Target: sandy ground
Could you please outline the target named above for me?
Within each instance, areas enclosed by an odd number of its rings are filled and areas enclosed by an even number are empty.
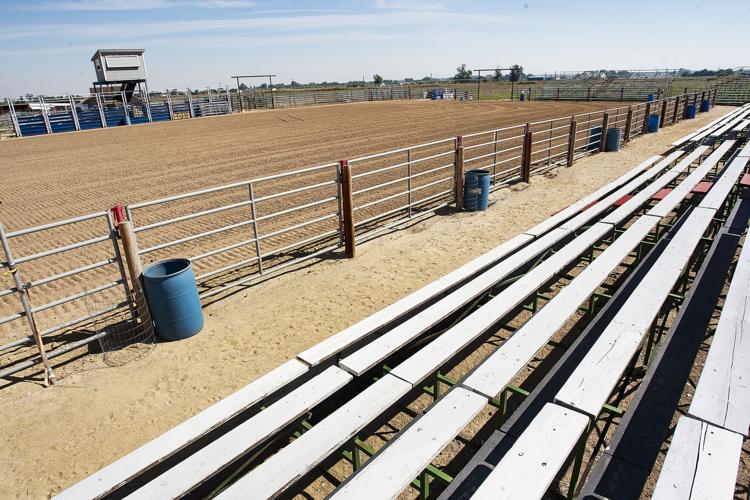
[[[667,149],[669,143],[725,112],[718,108],[696,120],[679,124],[635,141],[618,154],[595,155],[559,172],[555,178],[535,177],[529,188],[521,191],[501,190],[492,195],[493,206],[485,213],[436,216],[410,228],[385,235],[360,246],[356,260],[332,259],[292,272],[237,293],[206,308],[206,327],[199,335],[183,342],[159,344],[148,356],[116,368],[106,367],[98,354],[59,369],[60,385],[46,390],[34,382],[20,382],[0,390],[0,433],[2,437],[0,487],[3,497],[45,497],[63,489],[170,428],[310,346],[497,245],[614,178],[655,153]]]

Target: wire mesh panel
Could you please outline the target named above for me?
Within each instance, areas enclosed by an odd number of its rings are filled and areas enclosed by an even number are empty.
[[[39,363],[38,349],[34,344],[33,332],[35,328],[43,340],[49,357],[55,357],[57,348],[72,342],[88,343],[95,339],[88,335],[88,325],[92,319],[100,315],[126,309],[131,297],[111,219],[106,211],[44,225],[8,231],[0,230],[0,236],[7,245],[0,268],[3,273],[0,294],[0,373],[8,374]],[[86,306],[86,301],[98,300],[102,308],[94,310]],[[24,295],[30,303],[31,319],[22,306]]]

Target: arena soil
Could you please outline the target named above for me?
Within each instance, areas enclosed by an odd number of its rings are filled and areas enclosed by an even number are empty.
[[[108,367],[98,354],[83,355],[56,368],[60,382],[55,388],[43,389],[38,376],[23,378],[0,389],[0,433],[2,437],[0,487],[4,497],[44,497],[54,494],[165,431],[314,344],[506,240],[618,176],[641,161],[668,148],[669,143],[725,112],[718,108],[694,121],[684,122],[632,142],[621,153],[591,156],[549,177],[539,176],[524,190],[501,189],[492,195],[493,206],[486,212],[475,214],[439,215],[403,230],[391,232],[360,246],[356,260],[331,259],[298,269],[253,287],[245,288],[205,308],[206,326],[200,334],[183,342],[158,344],[150,354],[120,367]],[[69,141],[77,152],[66,157],[71,164],[88,149],[115,156],[111,142],[121,140],[118,150],[128,147],[136,154],[147,144],[163,144],[170,152],[161,161],[175,170],[180,162],[176,139],[194,127],[206,126],[197,136],[209,134],[224,121],[231,122],[222,134],[194,149],[186,142],[182,145],[210,164],[223,133],[233,135],[226,148],[250,131],[234,131],[243,120],[262,120],[267,124],[274,113],[250,115],[7,142],[0,144],[0,150],[37,149],[37,163],[55,155],[53,151]],[[177,190],[153,177],[149,182],[115,175],[116,169],[103,162],[101,167],[118,179],[116,183],[138,185],[148,198],[194,188],[203,172],[194,169],[189,176],[164,169],[164,176],[185,183]],[[337,127],[321,117],[312,118],[326,111],[342,122],[347,114],[350,128],[358,121],[363,133],[370,131],[366,122],[359,122],[355,109],[378,109],[368,104],[293,111],[294,115],[314,123],[325,133]],[[446,120],[454,120],[455,110],[467,111],[473,106],[483,122],[462,131],[495,127],[501,104],[437,103]],[[233,153],[222,155],[225,166],[206,166],[217,176],[200,182],[212,184],[246,178],[241,163],[251,161],[237,157]],[[393,103],[394,111],[378,110],[377,116],[399,122],[406,108],[421,110],[434,103]],[[25,210],[19,200],[9,204],[24,222],[11,225],[13,229],[49,220]],[[410,138],[404,144],[426,141],[425,132],[436,119],[423,117],[415,122],[422,132],[403,130]],[[103,203],[113,195],[108,182],[92,183],[91,196]],[[69,201],[83,211],[104,207],[88,203],[80,185],[78,201]],[[381,149],[364,137],[351,155]],[[450,460],[465,444],[458,439],[436,463]],[[331,487],[321,478],[306,491],[316,497]],[[465,433],[469,439],[493,411],[487,409]],[[148,137],[170,126],[180,129],[171,139]],[[31,197],[43,189],[28,184],[14,189]],[[408,420],[406,415],[396,415],[392,426],[399,430]],[[322,156],[339,154],[333,146],[306,165],[325,160]],[[467,364],[475,364],[491,350],[486,346]],[[46,167],[46,186],[55,185],[55,175]],[[70,175],[65,183],[70,194],[76,179]],[[413,410],[422,409],[429,401],[415,401]],[[59,146],[43,146],[45,141],[61,141]],[[577,112],[570,108],[562,113],[558,108],[550,115]],[[447,128],[434,137],[455,134]],[[10,159],[19,170],[20,158]],[[256,151],[272,151],[257,144]],[[110,147],[98,144],[105,137]],[[399,140],[383,148],[402,145]],[[233,169],[232,178],[222,168]],[[459,366],[454,376],[468,368]],[[143,167],[144,176],[150,176],[148,167]],[[48,203],[38,196],[37,205]],[[204,154],[209,145],[214,154]],[[542,107],[548,103],[526,103]],[[297,138],[287,135],[290,144]],[[389,128],[383,122],[378,130]],[[337,147],[348,147],[343,140]]]

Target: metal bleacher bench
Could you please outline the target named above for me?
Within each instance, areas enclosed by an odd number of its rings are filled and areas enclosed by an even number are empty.
[[[691,255],[720,206],[729,194],[744,168],[746,160],[736,158],[725,170],[721,178],[674,235],[656,262],[606,327],[596,342],[557,394],[553,404],[592,419],[597,416],[637,349],[672,287],[685,268]],[[547,445],[541,443],[535,445],[541,424],[554,425],[545,415],[539,414],[518,439],[511,450],[516,449],[528,450],[533,459],[528,459],[520,470],[513,452],[506,454],[485,482],[492,485],[512,482],[514,477],[524,477],[529,482],[535,481],[537,477],[543,480],[558,473],[569,456],[555,457],[556,461],[540,459],[545,456]],[[564,450],[572,450],[581,438],[582,432],[570,432],[560,437],[556,445]],[[495,495],[495,498],[540,498],[545,491],[534,490],[525,495]]]
[[[647,215],[637,220],[599,256],[487,359],[474,370],[457,388],[452,390],[421,418],[411,425],[336,493],[334,498],[356,498],[381,478],[386,478],[378,489],[378,498],[389,498],[398,494],[484,408],[489,399],[493,399],[546,343],[552,336],[609,274],[670,210],[662,215]],[[647,201],[651,195],[682,172],[708,148],[701,147],[598,223],[561,249],[550,261],[559,256],[562,261],[579,254],[597,240],[589,234],[602,234],[596,227],[616,224]],[[669,199],[659,204],[659,208],[674,208],[708,172],[731,144],[727,144],[709,158],[674,190]],[[427,358],[440,358],[440,344],[449,346],[456,341],[438,339],[425,349],[431,356],[415,357],[414,368],[426,364],[432,369]],[[530,286],[538,286],[553,275],[553,269],[543,270],[545,262],[523,278],[530,279]],[[457,325],[455,334],[447,331],[444,338],[461,337],[460,329],[471,334],[470,317]],[[468,391],[484,396],[482,400],[460,397],[461,405],[455,405],[453,391]],[[500,316],[506,309],[490,308],[488,303],[487,308]],[[509,302],[502,292],[496,299]],[[534,280],[533,273],[541,271],[541,275]],[[518,295],[532,293],[530,288]],[[398,375],[399,366],[390,373]]]
[[[733,499],[737,471],[744,438],[749,436],[750,416],[750,245],[747,239],[738,260],[706,360],[688,410],[688,415],[680,417],[655,489],[653,498],[657,500],[714,498],[719,499]],[[735,162],[744,166],[748,159],[738,158]]]

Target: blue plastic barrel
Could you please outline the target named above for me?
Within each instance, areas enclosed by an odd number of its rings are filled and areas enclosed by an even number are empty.
[[[622,133],[621,129],[617,128],[608,128],[606,137],[605,146],[605,152],[615,152],[620,150],[621,141]]]
[[[696,106],[693,104],[691,104],[686,106],[685,113],[685,118],[688,119],[694,119],[696,116]]]
[[[176,340],[188,338],[198,333],[202,328],[204,323],[200,300],[198,294],[195,278],[190,261],[186,259],[172,259],[155,263],[145,269],[143,275],[145,293],[157,335],[164,340]]]
[[[588,139],[587,147],[587,151],[598,150],[600,146],[602,137],[601,138],[602,132],[602,127],[593,127],[590,131]]]
[[[463,205],[465,210],[470,211],[483,211],[487,209],[489,196],[490,182],[490,173],[486,170],[476,169],[478,170],[470,170],[465,172],[464,189],[464,198]]]
[[[647,97],[647,102],[653,102],[654,100],[654,95],[652,94],[648,94]]]
[[[708,112],[710,109],[711,105],[710,100],[706,99],[701,102],[700,112]]]
[[[658,114],[651,114],[648,119],[648,122],[647,129],[649,133],[653,133],[658,131],[660,122],[660,115]]]
[[[525,101],[525,93],[521,92],[520,95],[520,101]]]

